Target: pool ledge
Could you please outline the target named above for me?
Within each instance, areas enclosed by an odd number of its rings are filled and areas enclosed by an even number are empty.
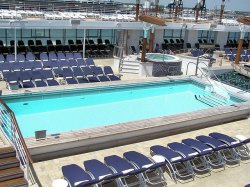
[[[155,118],[111,125],[102,127],[73,131],[47,136],[47,140],[42,140],[36,141],[35,138],[26,138],[25,140],[28,147],[34,160],[37,161],[45,160],[81,153],[117,146],[128,144],[151,139],[158,138],[175,134],[208,127],[240,119],[247,118],[250,114],[250,102],[242,102],[234,105],[219,107],[174,115]]]

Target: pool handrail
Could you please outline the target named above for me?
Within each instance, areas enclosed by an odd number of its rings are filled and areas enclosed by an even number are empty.
[[[3,132],[5,136],[9,142],[15,149],[17,153],[17,157],[19,158],[20,163],[23,168],[24,172],[26,171],[25,176],[25,178],[33,184],[35,183],[34,177],[31,170],[30,165],[31,164],[33,163],[33,160],[28,149],[26,144],[22,135],[16,119],[14,114],[12,110],[8,107],[4,101],[0,98],[0,102],[10,115],[11,125],[11,133],[12,137],[14,134],[14,137],[9,138],[8,135],[7,136],[3,130]],[[0,107],[1,113],[2,115],[6,114],[6,113],[3,108],[2,110]]]

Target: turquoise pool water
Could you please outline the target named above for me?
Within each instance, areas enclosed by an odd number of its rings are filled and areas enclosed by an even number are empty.
[[[164,116],[203,109],[211,107],[195,99],[194,94],[204,94],[204,89],[196,84],[194,84],[190,81],[183,81],[185,82],[171,83],[163,82],[113,86],[84,89],[61,91],[27,94],[3,97],[7,104],[15,114],[18,123],[24,137],[33,137],[36,130],[47,130],[47,134],[51,134],[80,129],[89,128],[119,123]],[[229,100],[226,106],[239,101]]]
[[[146,54],[146,58],[148,61],[155,62],[170,62],[168,61],[172,62],[178,60],[178,58],[172,55],[165,54],[155,53],[148,53]]]

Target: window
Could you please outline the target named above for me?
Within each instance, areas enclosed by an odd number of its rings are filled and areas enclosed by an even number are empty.
[[[164,32],[164,38],[167,39],[183,39],[185,35],[185,31],[181,29],[165,29]]]
[[[213,40],[214,42],[215,36],[215,31],[203,30],[199,30],[198,33],[198,39],[205,40],[209,43]]]
[[[229,32],[228,36],[228,40],[234,40],[238,41],[240,37],[240,32]]]

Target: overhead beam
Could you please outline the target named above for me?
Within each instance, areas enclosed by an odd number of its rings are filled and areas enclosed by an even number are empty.
[[[237,19],[237,21],[246,25],[250,25],[250,17],[241,17]]]
[[[153,16],[147,15],[142,15],[138,17],[140,18],[139,19],[142,21],[153,24],[161,26],[165,26],[168,21],[165,19]]]

